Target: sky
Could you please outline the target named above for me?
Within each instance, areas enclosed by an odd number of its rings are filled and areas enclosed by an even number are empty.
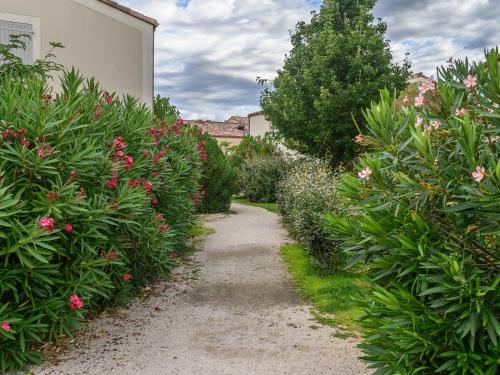
[[[160,24],[155,36],[155,92],[170,98],[179,109],[183,118],[224,120],[233,115],[244,115],[259,110],[259,99],[262,88],[256,81],[257,77],[273,80],[291,48],[289,33],[299,20],[309,20],[311,11],[319,9],[322,0],[121,0],[119,2],[158,20]],[[394,61],[399,62],[409,51],[413,71],[433,75],[437,66],[445,64],[449,57],[462,58],[466,56],[474,60],[481,58],[484,49],[500,43],[500,0],[378,0],[374,13],[375,17],[381,17],[388,27],[387,37],[391,42]]]

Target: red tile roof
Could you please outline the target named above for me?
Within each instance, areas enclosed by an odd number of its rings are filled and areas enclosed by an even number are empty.
[[[227,120],[223,122],[214,121],[206,120],[187,120],[187,122],[193,125],[206,132],[213,137],[226,138],[242,138],[248,134],[248,117],[236,116],[232,116]]]
[[[262,109],[261,111],[259,111],[248,114],[248,117],[252,117],[260,115],[264,114],[263,113]]]
[[[159,23],[154,19],[146,16],[127,7],[120,4],[115,1],[111,0],[97,0],[104,4],[108,5],[114,8],[130,15],[134,17],[152,25],[153,25],[154,29],[156,29],[159,25]]]

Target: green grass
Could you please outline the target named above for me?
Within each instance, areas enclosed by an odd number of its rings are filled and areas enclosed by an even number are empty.
[[[215,230],[211,228],[206,227],[202,225],[197,225],[192,227],[191,227],[188,232],[190,237],[196,237],[209,235],[215,233]]]
[[[366,278],[361,274],[345,272],[328,272],[312,263],[303,246],[298,244],[287,244],[282,246],[281,251],[295,282],[300,289],[303,295],[313,303],[315,310],[314,314],[318,322],[337,327],[339,331],[339,336],[345,337],[359,334],[360,330],[356,321],[363,313],[362,309],[356,304],[355,297],[362,297],[368,290],[369,284]]]
[[[265,203],[251,202],[246,198],[241,198],[237,197],[239,198],[233,198],[232,202],[236,203],[257,207],[263,208],[271,212],[275,213],[279,213],[279,209],[276,203]]]

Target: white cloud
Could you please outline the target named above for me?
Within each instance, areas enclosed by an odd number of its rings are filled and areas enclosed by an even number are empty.
[[[273,78],[283,63],[285,54],[291,49],[289,32],[299,20],[309,20],[311,10],[318,7],[318,0],[123,0],[122,3],[157,19],[161,23],[156,33],[156,91],[171,98],[186,118],[210,118],[223,119],[236,114],[244,115],[257,109],[261,89],[255,81],[256,77]],[[379,0],[374,12],[376,17],[381,17],[388,23],[388,37],[391,41],[395,61],[401,61],[407,51],[414,64],[413,70],[434,74],[436,65],[444,64],[450,56],[480,58],[484,48],[497,43],[500,32],[500,0]]]

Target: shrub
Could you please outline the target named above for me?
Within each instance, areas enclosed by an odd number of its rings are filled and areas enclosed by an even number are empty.
[[[242,140],[239,145],[231,147],[228,153],[235,166],[239,168],[247,161],[257,157],[275,156],[279,154],[279,151],[276,142],[269,136],[262,137],[260,136],[253,137],[255,136],[246,135]]]
[[[242,166],[240,170],[240,188],[242,193],[252,202],[276,202],[277,188],[279,182],[286,172],[287,164],[285,160],[279,156],[269,156],[267,157],[257,157],[246,161]]]
[[[195,202],[199,205],[199,210],[206,213],[227,212],[230,208],[232,196],[236,191],[237,170],[233,165],[230,160],[222,151],[217,141],[208,135],[208,133],[204,133],[198,136],[198,149],[203,164],[202,169],[203,173],[199,192],[193,198]]]
[[[500,307],[500,250],[499,246],[500,174],[498,131],[500,124],[500,69],[498,50],[488,51],[486,64],[471,64],[456,60],[448,69],[440,68],[437,82],[427,81],[420,88],[420,97],[413,106],[397,110],[387,91],[381,93],[381,100],[365,112],[369,134],[357,139],[369,147],[369,153],[361,158],[358,179],[346,174],[337,188],[349,207],[349,215],[329,215],[329,228],[337,240],[342,240],[352,256],[368,264],[375,286],[362,321],[366,334],[361,347],[366,354],[365,358],[381,374],[495,374],[499,371]]]
[[[325,213],[334,210],[341,210],[336,198],[335,182],[336,174],[332,173],[326,162],[306,160],[302,160],[295,163],[279,184],[278,197],[278,204],[284,219],[296,239],[304,245],[311,256],[320,266],[335,269],[345,261],[345,255],[339,248],[337,243],[329,239],[322,225]]]
[[[0,199],[0,268],[0,372],[19,369],[31,362],[40,363],[40,353],[36,348],[37,343],[64,335],[71,335],[83,320],[86,312],[109,303],[123,302],[138,287],[166,272],[175,261],[175,253],[184,240],[188,224],[195,219],[196,212],[191,198],[198,190],[199,162],[194,131],[184,129],[179,121],[173,126],[154,118],[150,110],[129,97],[120,102],[115,96],[102,91],[93,80],[84,80],[75,70],[63,73],[61,93],[54,95],[47,84],[46,71],[20,67],[14,70],[15,80],[8,69],[0,73]]]

